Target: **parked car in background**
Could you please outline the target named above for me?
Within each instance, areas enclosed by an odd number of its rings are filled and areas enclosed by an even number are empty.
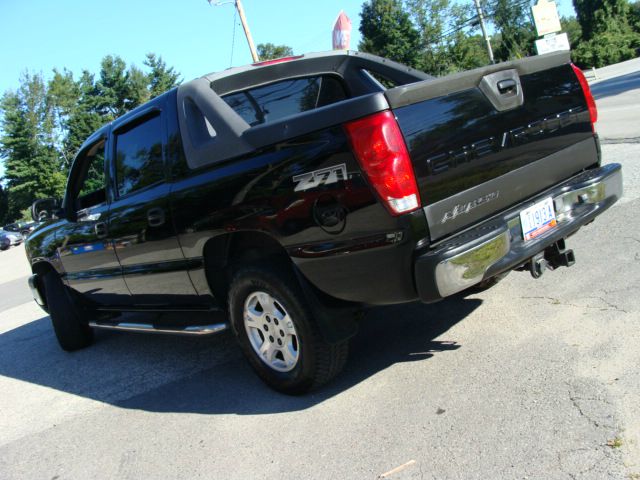
[[[13,232],[17,232],[21,233],[25,237],[29,235],[35,228],[38,224],[34,221],[35,222],[17,222],[7,225],[2,228],[3,230]]]
[[[20,245],[24,239],[23,235],[19,232],[7,231],[3,229],[0,232],[0,250],[5,250],[9,249],[12,245]]]

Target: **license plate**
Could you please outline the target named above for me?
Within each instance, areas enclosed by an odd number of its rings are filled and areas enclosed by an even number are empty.
[[[524,241],[527,241],[537,237],[547,231],[553,228],[557,225],[554,208],[553,199],[549,197],[520,212],[520,217]]]

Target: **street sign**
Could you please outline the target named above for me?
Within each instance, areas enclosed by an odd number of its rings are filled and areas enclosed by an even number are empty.
[[[350,45],[350,39],[352,26],[350,20],[342,10],[336,20],[333,30],[332,40],[333,50],[348,50]]]
[[[567,33],[562,33],[557,35],[553,34],[545,37],[536,41],[536,48],[539,55],[552,52],[566,50],[570,50],[570,46],[568,37]]]
[[[537,4],[532,7],[532,11],[538,35],[539,36],[543,36],[552,33],[558,32],[562,30],[555,1],[539,0]]]

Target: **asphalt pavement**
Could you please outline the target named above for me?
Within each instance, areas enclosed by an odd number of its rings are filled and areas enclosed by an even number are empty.
[[[272,392],[253,375],[228,333],[206,339],[99,332],[94,347],[71,354],[63,353],[55,342],[48,317],[31,301],[22,303],[28,272],[21,247],[0,254],[2,273],[0,315],[0,479],[278,478],[349,479],[640,479],[640,285],[640,146],[634,139],[640,138],[640,76],[634,75],[600,81],[594,89],[600,110],[599,130],[603,138],[604,162],[622,162],[625,180],[625,198],[567,242],[576,253],[577,265],[548,273],[537,281],[524,273],[512,273],[496,287],[479,295],[460,296],[432,305],[413,304],[372,309],[365,317],[359,334],[351,343],[351,356],[343,374],[315,394],[294,398]],[[627,118],[616,126],[617,110],[623,107]]]

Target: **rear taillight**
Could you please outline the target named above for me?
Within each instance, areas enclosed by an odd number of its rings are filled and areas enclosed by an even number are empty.
[[[360,165],[377,193],[392,215],[396,216],[420,208],[420,199],[412,164],[402,134],[393,114],[389,111],[384,111],[364,118],[347,123],[344,126],[356,157]]]
[[[597,108],[590,87],[586,78],[584,74],[580,68],[573,64],[571,66],[576,75],[581,87],[586,101],[590,116],[591,122],[593,127],[596,122],[598,117]]]

